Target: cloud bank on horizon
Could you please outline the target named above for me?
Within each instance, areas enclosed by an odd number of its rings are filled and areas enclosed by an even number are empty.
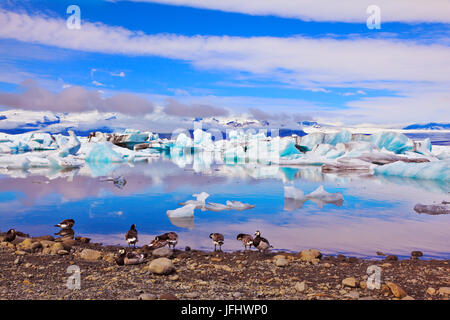
[[[65,7],[43,0],[36,2],[27,1],[25,6],[13,0],[0,7],[0,105],[4,109],[63,112],[115,112],[138,117],[158,112],[162,121],[172,121],[173,117],[227,117],[245,114],[262,121],[294,121],[315,120],[339,122],[345,124],[372,123],[379,124],[442,121],[450,121],[450,30],[449,1],[442,0],[426,3],[422,1],[378,1],[381,10],[382,30],[368,30],[366,26],[368,1],[350,0],[339,2],[328,0],[276,1],[264,0],[252,1],[169,0],[99,1],[94,5],[81,3],[81,27],[78,31],[67,28]],[[300,23],[302,28],[296,33],[285,24]],[[141,21],[138,13],[143,11],[151,16]],[[256,21],[263,34],[257,34],[253,27]],[[194,20],[198,15],[206,18]],[[237,21],[232,27],[229,21]]]

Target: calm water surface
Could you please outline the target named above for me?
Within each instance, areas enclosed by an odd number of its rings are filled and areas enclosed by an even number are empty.
[[[321,173],[320,167],[260,167],[240,165],[224,165],[208,167],[201,163],[185,164],[162,157],[149,163],[134,165],[108,166],[99,170],[109,177],[124,177],[127,182],[123,188],[92,174],[100,169],[85,167],[78,171],[56,172],[47,169],[33,170],[26,173],[21,171],[0,175],[0,230],[4,231],[12,227],[35,236],[58,232],[53,225],[66,217],[77,220],[74,229],[77,235],[92,237],[93,241],[108,244],[124,244],[123,236],[131,224],[136,223],[140,236],[139,245],[147,244],[155,235],[169,231],[175,231],[180,235],[179,247],[183,248],[188,245],[193,248],[211,250],[212,246],[208,235],[212,232],[222,232],[225,236],[224,250],[235,250],[243,248],[235,238],[238,233],[254,233],[257,229],[278,249],[297,251],[313,247],[327,254],[343,254],[364,257],[376,257],[376,250],[407,257],[412,250],[422,250],[426,257],[450,258],[450,215],[436,215],[418,214],[413,210],[414,204],[440,202],[449,199],[449,182],[366,176],[341,176]],[[204,191],[211,195],[206,201],[224,203],[228,200],[236,200],[255,205],[254,209],[243,211],[227,211],[217,212],[196,210],[193,219],[169,219],[165,211],[178,208],[178,203],[191,199],[193,194]],[[308,201],[301,205],[284,198],[284,189],[286,185],[294,186],[307,194],[322,185],[327,192],[341,192],[344,197],[343,205],[323,204]]]

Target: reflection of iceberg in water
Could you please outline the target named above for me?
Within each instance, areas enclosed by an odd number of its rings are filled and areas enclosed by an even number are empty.
[[[318,188],[309,194],[305,196],[302,190],[297,189],[292,186],[284,186],[285,198],[285,210],[289,211],[302,208],[304,203],[309,200],[313,202],[321,209],[325,204],[333,204],[339,207],[343,205],[344,199],[342,194],[338,192],[334,193],[330,193],[324,190],[323,186],[318,187]]]
[[[169,215],[169,219],[172,224],[173,225],[182,228],[193,229],[195,228],[194,221],[194,216],[186,217],[170,217]]]

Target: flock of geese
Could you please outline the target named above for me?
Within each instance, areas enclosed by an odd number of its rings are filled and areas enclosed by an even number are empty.
[[[266,238],[261,237],[260,231],[256,231],[253,236],[249,234],[239,233],[236,239],[242,242],[245,250],[250,249],[252,245],[260,252],[264,253],[268,250],[273,247]],[[170,248],[174,249],[178,242],[178,235],[174,232],[168,232],[163,234],[156,236],[147,247],[151,250],[153,250],[167,246]],[[137,264],[142,262],[145,256],[144,254],[141,254],[134,251],[128,252],[123,248],[119,250],[115,260],[118,265],[122,265]],[[62,229],[54,235],[59,235],[64,238],[73,238],[74,232],[72,229],[75,223],[74,219],[66,219],[54,226]],[[125,240],[129,247],[134,246],[135,249],[138,241],[138,232],[135,224],[132,224],[130,228],[125,235]],[[225,239],[222,233],[212,233],[208,236],[212,241],[214,245],[214,251],[217,251],[217,246],[219,247],[219,251],[222,251],[222,247]],[[17,234],[14,229],[10,229],[6,234],[5,241],[10,242],[14,241]]]

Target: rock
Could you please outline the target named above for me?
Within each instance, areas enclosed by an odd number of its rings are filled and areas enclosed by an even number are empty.
[[[415,300],[413,297],[409,296],[405,296],[405,297],[400,300]]]
[[[275,265],[278,267],[284,267],[288,265],[289,265],[289,261],[288,260],[284,258],[280,258],[280,259],[275,260]]]
[[[43,248],[48,248],[54,245],[56,243],[53,241],[45,240],[41,240],[40,242]]]
[[[189,292],[185,294],[185,297],[189,299],[194,299],[198,297],[199,297],[200,294],[197,292]]]
[[[20,265],[22,262],[21,257],[20,259],[19,257],[15,259],[14,262],[15,265]]]
[[[164,294],[160,295],[159,299],[164,300],[178,300],[178,299],[175,295],[171,294]]]
[[[347,287],[356,288],[357,286],[357,282],[355,278],[351,277],[347,278],[346,278],[342,280],[342,285],[343,287]]]
[[[397,298],[401,299],[407,296],[407,293],[398,285],[392,282],[386,282],[386,284],[389,288],[394,296]]]
[[[238,297],[239,299],[242,295],[242,293],[240,292],[234,292],[232,296],[237,299]]]
[[[54,255],[59,254],[57,253],[61,250],[65,250],[65,248],[63,244],[59,242],[57,242],[53,244],[50,248],[50,254]]]
[[[157,298],[157,296],[153,294],[144,293],[144,294],[139,295],[138,299],[141,300],[156,300]]]
[[[436,289],[435,289],[431,287],[430,287],[426,290],[426,294],[431,295],[435,295],[436,293]]]
[[[367,287],[367,282],[365,281],[360,281],[359,286],[361,289],[366,289]]]
[[[15,254],[18,255],[25,255],[26,253],[27,252],[20,250],[15,251]]]
[[[336,260],[343,262],[341,261],[346,261],[346,257],[344,255],[340,254],[338,254],[336,258],[338,259]]]
[[[72,246],[78,245],[77,241],[76,241],[72,239],[66,239],[62,241],[63,244],[66,249],[70,250]]]
[[[299,257],[302,261],[311,262],[312,262],[313,259],[320,259],[322,256],[322,254],[318,251],[314,249],[307,249],[309,250],[305,250],[301,251],[298,255]]]
[[[375,253],[379,256],[384,256],[387,255],[382,252],[378,251]]]
[[[104,255],[102,259],[107,262],[112,263],[116,262],[115,261],[115,254],[111,253],[110,253],[106,255]]]
[[[450,295],[450,287],[440,287],[438,291],[439,294],[442,295]]]
[[[416,259],[423,256],[423,253],[420,251],[412,251],[411,253],[411,257],[413,258],[417,258]]]
[[[55,240],[53,236],[49,235],[44,235],[46,236],[43,236],[32,238],[38,241],[43,241],[41,240],[49,241],[53,241]]]
[[[385,259],[385,261],[398,261],[398,257],[394,255],[388,255]]]
[[[180,280],[179,279],[179,275],[175,274],[176,275],[169,276],[169,280],[174,281]]]
[[[345,295],[345,297],[347,297],[353,299],[359,299],[360,296],[358,292],[356,291],[351,291],[351,292]]]
[[[81,237],[79,241],[82,243],[86,244],[90,242],[91,239],[86,237]]]
[[[148,267],[149,271],[155,274],[157,274],[164,275],[169,274],[175,270],[173,263],[167,258],[159,258],[150,262],[149,266]]]
[[[158,248],[154,250],[153,249],[152,256],[159,258],[164,257],[168,258],[172,256],[173,255],[173,251],[167,247],[160,247],[162,248]]]
[[[68,251],[64,250],[59,250],[57,253],[57,254],[62,256],[63,255],[67,255],[70,253]]]
[[[381,264],[380,267],[384,268],[388,268],[392,266],[392,264],[388,263],[383,263],[385,264]]]
[[[30,238],[26,238],[20,243],[16,246],[19,248],[26,251],[31,251],[32,246],[35,241],[34,240]]]
[[[101,259],[102,257],[102,252],[96,250],[90,249],[84,249],[80,254],[80,258],[87,261],[97,261]]]
[[[300,282],[297,282],[294,287],[297,292],[301,292],[300,293],[305,291],[307,287],[306,282],[304,281]]]
[[[188,245],[187,247],[186,245],[185,250],[187,252],[191,251],[191,249]]]
[[[34,242],[31,246],[31,251],[34,252],[38,251],[38,250],[42,249],[42,244],[39,242]]]

